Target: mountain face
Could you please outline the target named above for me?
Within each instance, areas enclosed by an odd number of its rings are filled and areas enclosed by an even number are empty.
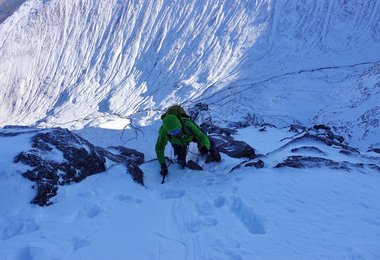
[[[346,134],[355,145],[367,147],[376,143],[379,133],[379,81],[380,3],[374,0],[274,1],[268,0],[248,1],[201,1],[197,0],[179,1],[106,1],[84,0],[51,1],[28,0],[0,25],[0,95],[2,99],[0,106],[0,125],[15,124],[77,128],[100,125],[105,122],[131,118],[143,125],[154,119],[170,104],[179,103],[189,106],[197,102],[205,102],[220,121],[228,121],[238,116],[254,118],[258,122],[281,124],[297,123],[308,124],[327,123],[338,132]]]
[[[12,15],[12,13],[26,0],[0,0],[0,23],[1,23],[8,17]]]

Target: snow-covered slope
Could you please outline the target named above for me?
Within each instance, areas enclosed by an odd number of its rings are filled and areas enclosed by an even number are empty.
[[[42,126],[60,125],[72,128],[80,128],[88,125],[97,126],[109,121],[123,119],[125,124],[131,116],[145,123],[152,120],[162,109],[175,102],[187,104],[198,101],[208,102],[216,113],[223,109],[223,118],[245,117],[249,112],[263,120],[278,124],[300,121],[306,124],[328,122],[343,128],[342,133],[358,122],[366,124],[360,117],[379,118],[374,102],[363,100],[366,94],[357,89],[366,88],[378,92],[379,72],[375,73],[370,80],[363,80],[362,75],[380,60],[379,44],[380,38],[380,2],[373,0],[347,1],[273,1],[269,0],[251,1],[200,1],[196,0],[180,1],[73,1],[52,1],[29,0],[13,15],[0,25],[0,95],[3,100],[0,105],[0,125],[11,124],[38,124]],[[363,147],[373,143],[380,129],[372,124],[361,127],[370,128],[369,132],[356,131],[352,133],[353,141],[364,139]],[[344,109],[351,106],[353,92],[347,92],[347,88],[353,89],[363,104],[363,109],[356,110],[354,118],[350,118],[351,113]]]
[[[123,165],[108,161],[106,172],[90,176],[79,183],[59,187],[57,196],[52,199],[52,205],[43,208],[29,203],[37,192],[31,188],[36,185],[19,174],[29,168],[19,163],[13,163],[13,159],[19,152],[30,150],[30,139],[36,132],[47,133],[49,129],[37,130],[24,129],[22,135],[10,135],[19,129],[0,130],[0,164],[8,166],[0,168],[0,259],[24,260],[35,259],[260,259],[378,259],[380,255],[380,209],[378,199],[380,195],[379,154],[352,152],[336,145],[329,146],[317,139],[301,138],[301,134],[285,128],[275,128],[268,126],[259,128],[251,127],[239,130],[233,137],[253,145],[265,163],[264,168],[245,167],[243,162],[247,158],[238,159],[222,154],[222,162],[204,165],[204,171],[182,170],[175,164],[169,165],[169,172],[165,184],[161,184],[158,161],[150,161],[142,165],[145,187],[136,184],[126,172]],[[289,156],[303,156],[308,164],[298,169],[287,167],[272,168]],[[39,153],[44,158],[54,161],[62,161],[64,157],[55,149]],[[139,137],[141,143],[145,138],[149,144],[155,139],[156,127],[146,127],[144,136]],[[108,142],[115,142],[113,133],[101,136]],[[149,156],[152,148],[147,145],[140,150]],[[188,159],[198,157],[190,152]]]
[[[2,23],[5,19],[13,14],[13,12],[26,0],[0,0],[0,23]]]
[[[1,94],[7,101],[2,106],[1,113],[7,117],[6,123],[22,123],[29,124],[46,117],[53,123],[65,123],[71,120],[98,116],[104,114],[113,114],[123,117],[147,108],[158,107],[169,102],[186,100],[194,96],[200,96],[206,87],[226,76],[239,61],[243,49],[250,48],[260,28],[254,26],[257,14],[265,3],[236,2],[214,1],[185,1],[184,3],[163,1],[81,1],[28,1],[17,14],[1,26],[2,41],[0,44],[1,62],[8,65],[1,68]]]

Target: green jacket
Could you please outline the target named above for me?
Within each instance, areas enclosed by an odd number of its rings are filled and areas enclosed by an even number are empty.
[[[173,144],[179,145],[188,146],[190,142],[194,139],[199,143],[204,146],[208,149],[210,149],[210,142],[208,137],[188,118],[182,116],[181,120],[183,127],[181,126],[183,133],[180,137],[174,136],[169,136],[168,132],[174,129],[167,129],[164,124],[160,127],[158,133],[158,137],[155,148],[157,158],[161,166],[165,163],[165,156],[164,154],[165,148],[169,140]]]

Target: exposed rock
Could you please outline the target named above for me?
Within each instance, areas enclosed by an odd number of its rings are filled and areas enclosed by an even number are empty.
[[[380,172],[380,168],[379,166],[375,164],[371,164],[358,163],[354,165],[356,166],[354,167],[361,168],[367,168],[378,171],[379,172]]]
[[[291,149],[291,152],[294,153],[314,153],[318,154],[325,155],[325,152],[324,152],[317,148],[313,146],[301,146],[303,147],[299,147]]]
[[[252,113],[248,112],[243,118],[236,122],[229,122],[228,126],[233,128],[236,129],[240,129],[248,127],[253,125],[257,126],[261,125],[262,127],[265,127],[265,125],[269,126],[269,124],[266,124],[262,125],[263,124],[264,120],[260,117],[255,114],[256,113]]]
[[[234,138],[230,136],[218,135],[211,135],[210,137],[209,135],[210,141],[211,143],[212,141],[216,148],[217,147],[227,142],[233,141],[234,139]]]
[[[269,123],[263,123],[259,126],[261,127],[276,128],[278,128],[274,125]]]
[[[333,169],[349,170],[349,168],[337,162],[333,161],[332,160],[318,157],[314,157],[306,156],[308,157],[300,156],[290,156],[284,161],[283,162],[276,165],[275,168],[289,167],[294,168],[314,168],[327,167]]]
[[[132,178],[135,182],[144,186],[143,176],[144,174],[143,172],[136,163],[129,163],[125,164],[126,168],[127,168],[128,172],[132,177]]]
[[[262,124],[261,123],[259,130],[261,132],[266,132],[267,130],[267,128],[276,128],[276,126],[272,124],[266,123]]]
[[[189,160],[187,163],[187,167],[190,169],[194,170],[198,170],[200,171],[204,169],[199,165],[199,164],[192,160]]]
[[[203,111],[208,111],[209,109],[208,104],[202,103],[200,102],[196,104],[188,110],[190,118],[193,120],[195,120],[197,119],[199,114]]]
[[[344,141],[344,137],[340,135],[334,135],[334,138],[340,142],[341,143],[345,142]]]
[[[276,165],[275,168],[289,167],[294,168],[316,168],[327,167],[331,169],[335,169],[349,171],[353,169],[362,170],[360,169],[366,170],[364,174],[368,169],[380,172],[380,168],[378,165],[370,163],[369,164],[363,163],[353,163],[345,161],[339,162],[334,161],[329,159],[323,158],[318,157],[290,156],[283,162]]]
[[[354,155],[353,154],[351,151],[344,149],[343,149],[339,151],[339,153],[350,156]]]
[[[318,141],[325,144],[329,146],[333,146],[333,145],[352,152],[354,153],[358,153],[360,152],[356,149],[349,146],[336,141],[329,138],[325,136],[318,135],[310,133],[311,132],[307,132],[293,139],[289,142],[280,148],[281,149],[286,146],[293,144],[299,143],[299,142],[307,140],[311,140]]]
[[[26,134],[30,134],[39,132],[40,130],[26,126],[16,126],[8,125],[3,127],[1,133],[0,131],[0,136],[5,137],[12,137],[21,135]]]
[[[236,141],[231,135],[236,132],[236,130],[227,128],[221,128],[210,123],[206,121],[206,123],[201,124],[202,130],[207,133],[211,141],[218,151],[226,154],[231,157],[237,158],[241,158],[245,157],[250,158],[255,158],[255,150],[250,146],[246,143],[242,141]],[[209,155],[206,159],[207,162],[215,161]]]
[[[320,136],[325,137],[331,140],[335,141],[335,140],[339,142],[339,143],[343,143],[344,141],[344,137],[340,135],[336,135],[332,132],[331,128],[327,126],[322,124],[323,125],[314,125],[313,128],[308,130],[309,134],[313,134],[313,131],[315,132],[314,134]]]
[[[127,173],[131,175],[133,180],[139,184],[144,185],[143,177],[143,173],[141,169],[140,170],[139,165],[145,162],[144,158],[144,154],[141,153],[133,149],[128,148],[120,146],[116,147],[118,148],[113,147],[109,148],[113,151],[115,150],[119,153],[117,154],[111,153],[111,152],[99,147],[96,147],[97,151],[103,155],[105,157],[113,161],[124,164],[127,169]],[[122,151],[124,152],[119,152]]]
[[[244,166],[247,167],[254,167],[258,169],[263,168],[265,164],[264,161],[260,160],[258,160],[258,161],[246,163]]]
[[[368,152],[372,152],[379,153],[380,155],[380,148],[372,148],[368,150]]]
[[[210,151],[209,155],[208,153],[205,159],[205,163],[218,162],[220,162],[220,159],[219,160],[215,159],[215,154],[213,155]],[[220,157],[220,153],[219,156]],[[219,152],[219,149],[218,150]]]
[[[224,135],[229,136],[237,132],[236,131],[236,130],[228,128],[222,128],[218,126],[214,125],[209,122],[205,122],[201,124],[200,127],[202,130],[203,131],[208,134]]]
[[[121,146],[116,146],[118,147],[111,146],[113,147],[109,147],[109,149],[113,149],[112,150],[117,152],[125,158],[130,162],[132,161],[139,165],[143,164],[145,161],[145,157],[143,153],[136,151],[138,150],[128,148]]]
[[[20,162],[34,168],[23,173],[22,175],[32,181],[36,182],[37,186],[37,195],[31,202],[41,206],[50,205],[49,199],[57,194],[57,185],[66,185],[74,182],[78,182],[91,175],[105,171],[105,158],[96,152],[94,146],[85,140],[65,129],[56,128],[51,130],[42,130],[31,138],[33,149],[19,154],[15,157],[14,162]]]
[[[36,197],[30,202],[42,206],[47,206],[52,204],[51,198],[55,196],[60,185],[67,185],[73,183],[79,182],[91,175],[104,172],[106,168],[105,166],[106,158],[119,163],[123,163],[136,182],[143,184],[143,173],[138,165],[144,162],[144,155],[134,150],[119,146],[111,148],[118,153],[114,154],[102,148],[94,146],[84,139],[66,129],[59,128],[47,129],[23,128],[9,128],[2,131],[3,136],[16,136],[20,134],[31,134],[31,150],[19,153],[14,159],[14,163],[22,163],[32,168],[21,174],[26,178],[36,183],[35,187],[37,191]]]
[[[314,125],[313,128],[317,130],[325,130],[330,131],[331,129],[331,128],[323,124],[316,124],[318,125]]]
[[[231,157],[236,158],[242,158],[244,157],[252,159],[255,158],[255,150],[250,146],[246,143],[242,141],[238,141],[234,140],[225,143],[217,147],[219,151],[224,153]]]
[[[298,125],[292,124],[294,125],[290,125],[289,130],[289,132],[294,132],[299,133],[306,132],[307,130],[307,128],[303,126],[299,125]]]

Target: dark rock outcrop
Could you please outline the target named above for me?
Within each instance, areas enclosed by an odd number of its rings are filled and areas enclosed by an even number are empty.
[[[231,157],[236,158],[243,158],[243,157],[252,159],[255,158],[255,150],[250,146],[246,143],[242,141],[238,141],[234,140],[224,143],[217,147],[219,151],[226,154]]]
[[[219,135],[231,136],[232,134],[236,133],[236,130],[228,128],[222,128],[213,124],[209,122],[205,122],[201,124],[200,127],[202,130],[204,132],[208,134]]]
[[[317,125],[314,125],[313,128],[306,130],[310,133],[313,134],[330,139],[332,141],[338,141],[339,143],[343,143],[344,141],[344,137],[340,135],[337,135],[332,132],[331,127],[321,124]]]
[[[31,167],[21,175],[37,184],[33,185],[37,192],[31,203],[43,206],[47,206],[52,204],[51,198],[57,194],[59,186],[79,182],[91,175],[106,171],[106,158],[118,163],[123,163],[126,167],[127,171],[132,177],[134,181],[143,185],[143,173],[139,167],[144,161],[144,155],[138,151],[120,146],[110,148],[115,154],[104,149],[93,145],[84,139],[66,129],[58,128],[48,129],[16,128],[7,128],[1,131],[2,136],[16,136],[22,134],[31,134],[31,149],[20,153],[14,158],[14,163],[22,163]]]
[[[331,129],[330,127],[323,124],[316,124],[318,125],[314,125],[313,128],[317,130],[321,130],[330,131]]]
[[[290,125],[289,130],[289,132],[294,132],[299,133],[308,131],[307,130],[307,128],[303,126],[294,124],[292,125]]]
[[[134,149],[128,148],[122,146],[118,146],[116,147],[112,146],[107,149],[110,150],[115,154],[115,153],[121,155],[123,159],[124,158],[129,162],[134,162],[138,165],[140,165],[144,163],[145,161],[145,155],[142,153]]]
[[[200,102],[196,104],[193,107],[189,108],[188,112],[191,119],[195,121],[198,119],[199,114],[203,112],[204,111],[208,111],[209,109],[209,108],[208,104],[202,103]]]
[[[295,137],[287,138],[285,138],[291,140],[284,145],[274,151],[274,152],[282,150],[286,148],[286,147],[293,146],[298,144],[302,144],[305,142],[316,141],[324,145],[337,147],[343,150],[348,151],[349,151],[354,154],[359,154],[359,150],[355,148],[351,147],[336,140],[335,136],[334,135],[331,139],[330,137],[325,135],[326,134],[319,134],[312,131],[307,131],[303,133],[298,133]],[[285,139],[281,140],[284,141]]]
[[[290,156],[284,161],[283,162],[276,165],[275,168],[289,167],[294,168],[316,168],[327,167],[333,169],[350,170],[347,167],[329,159],[317,157],[303,156]]]
[[[367,151],[372,152],[379,153],[380,155],[380,148],[372,148]]]
[[[255,158],[255,150],[251,146],[244,142],[235,140],[232,136],[233,133],[236,133],[236,130],[227,128],[222,128],[214,125],[208,122],[201,125],[204,132],[210,137],[211,141],[218,151],[226,154],[231,157],[236,158],[243,158],[245,157],[250,159]]]
[[[187,166],[189,169],[196,170],[200,171],[204,169],[199,165],[199,164],[192,160],[190,160],[187,162]]]
[[[243,166],[248,167],[254,167],[258,169],[263,168],[265,165],[264,160],[263,162],[260,158],[259,160],[252,162],[247,163]]]
[[[351,171],[352,169],[361,170],[368,170],[368,169],[380,172],[380,168],[378,165],[370,163],[353,163],[345,161],[341,161],[337,162],[330,159],[318,157],[302,156],[290,156],[281,163],[277,164],[274,168],[281,168],[285,167],[296,168],[319,168],[326,167],[332,169],[342,170],[347,171]]]
[[[321,150],[313,146],[301,146],[303,147],[299,147],[291,149],[291,152],[294,153],[313,153],[317,154],[326,155],[324,154],[326,153]]]
[[[144,154],[133,149],[128,148],[121,146],[115,147],[108,147],[112,152],[102,148],[98,147],[95,149],[105,157],[113,161],[124,164],[128,171],[127,171],[132,177],[135,182],[139,184],[144,185],[143,177],[143,173],[139,166],[145,162],[145,158]]]
[[[50,198],[56,195],[58,185],[66,185],[74,182],[78,182],[91,175],[105,171],[105,158],[96,151],[94,146],[82,138],[72,133],[66,129],[57,128],[50,130],[41,130],[31,138],[32,145],[32,149],[26,152],[22,152],[15,157],[14,162],[28,165],[33,169],[25,171],[22,175],[31,181],[36,182],[37,194],[32,203],[42,206],[51,205]]]

